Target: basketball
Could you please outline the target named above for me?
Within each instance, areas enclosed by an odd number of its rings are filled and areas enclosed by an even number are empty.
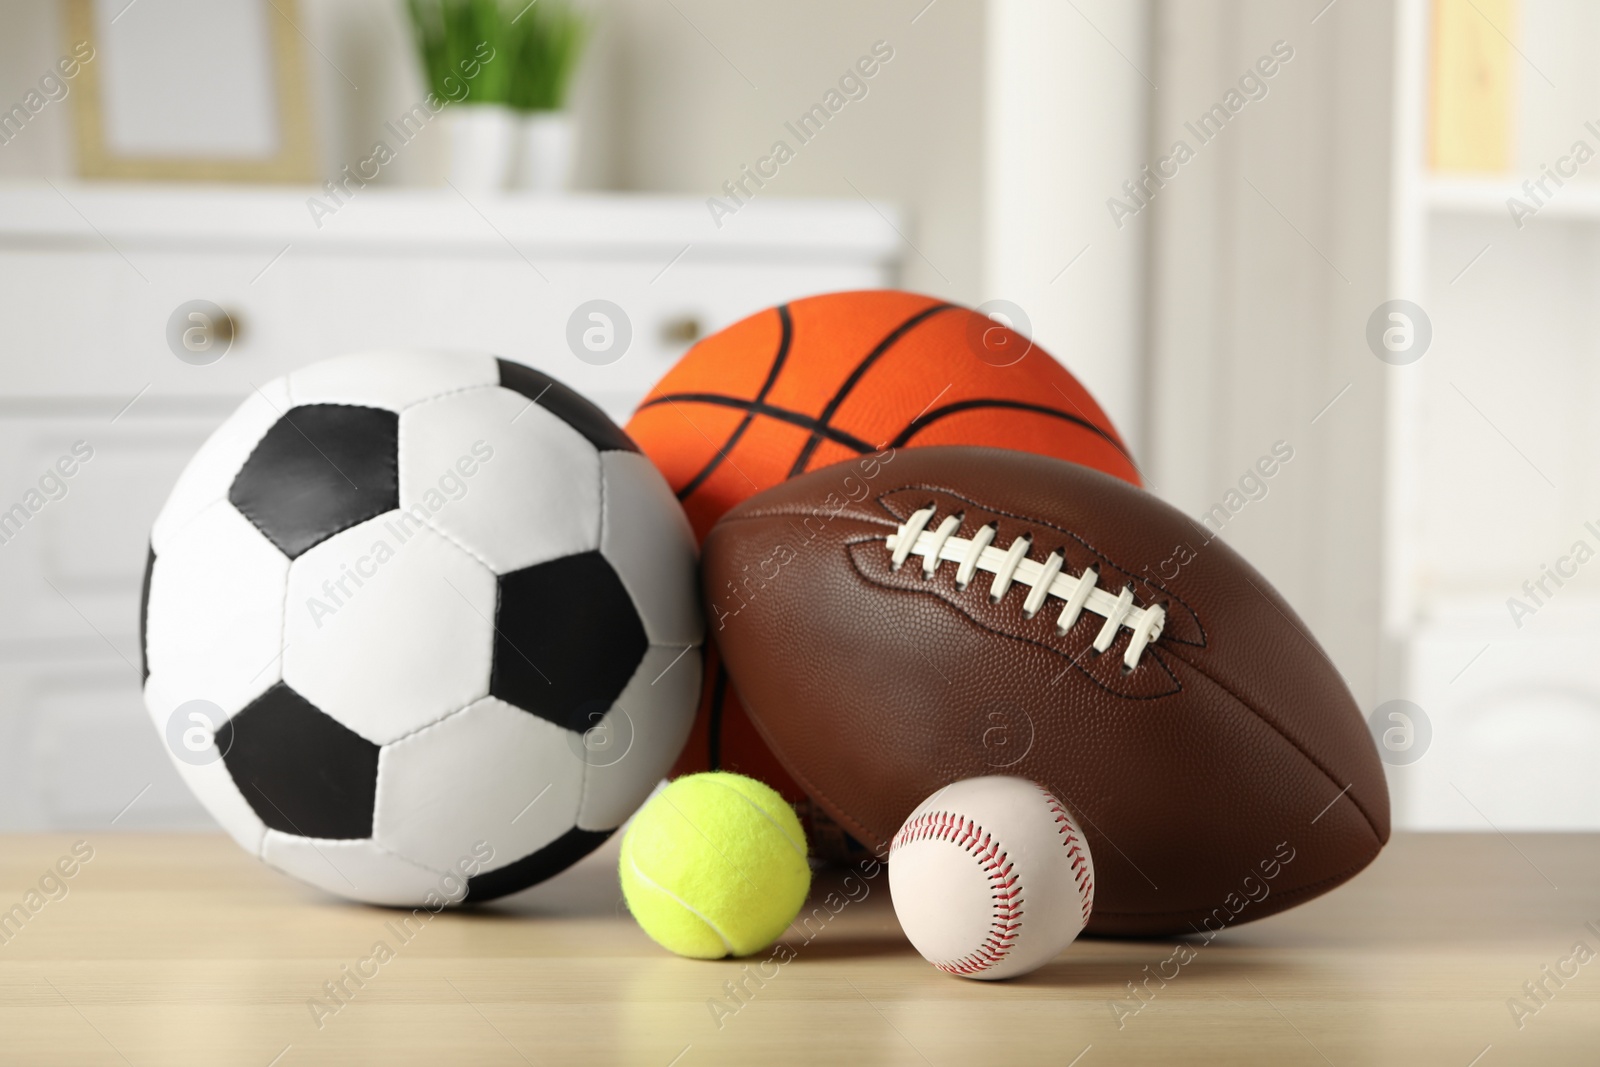
[[[800,474],[855,457],[877,454],[888,464],[897,449],[930,445],[985,445],[1041,454],[1085,465],[1138,485],[1139,474],[1114,426],[1081,383],[1048,353],[1021,334],[976,311],[923,295],[891,290],[841,292],[806,298],[757,313],[695,343],[644,399],[625,429],[664,474],[686,511],[698,541],[728,509],[760,491]],[[806,802],[805,794],[772,756],[733,692],[714,646],[718,620],[712,617],[704,692],[688,744],[673,771],[674,775],[713,770],[735,771],[768,783],[809,816],[818,853],[840,856],[849,842]],[[853,490],[841,484],[841,500]]]

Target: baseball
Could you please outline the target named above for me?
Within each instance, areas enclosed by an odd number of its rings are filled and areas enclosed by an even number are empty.
[[[1088,923],[1094,896],[1093,864],[1086,841],[1066,806],[1044,786],[1016,776],[986,776],[959,781],[934,793],[913,811],[894,837],[890,847],[889,882],[896,915],[914,947],[939,969],[971,979],[1004,979],[1028,973],[1053,959]]]

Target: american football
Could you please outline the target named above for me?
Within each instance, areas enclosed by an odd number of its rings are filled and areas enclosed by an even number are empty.
[[[753,497],[727,513],[703,543],[703,579],[709,627],[756,725],[791,774],[845,828],[879,851],[923,798],[955,780],[1000,773],[1040,780],[1078,814],[1096,861],[1097,888],[1089,932],[1120,937],[1192,932],[1260,919],[1337,887],[1371,862],[1389,837],[1389,797],[1377,751],[1347,685],[1290,607],[1248,563],[1177,510],[1119,479],[1071,463],[1011,451],[956,446],[887,451],[809,473]]]

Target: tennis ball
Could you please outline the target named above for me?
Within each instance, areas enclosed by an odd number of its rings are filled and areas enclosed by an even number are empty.
[[[809,890],[810,876],[804,832],[796,815],[778,793],[759,781],[733,773],[710,772],[679,777],[658,793],[637,813],[622,842],[619,873],[627,906],[646,933],[662,946],[682,956],[706,959],[749,955],[771,944],[795,918]]]

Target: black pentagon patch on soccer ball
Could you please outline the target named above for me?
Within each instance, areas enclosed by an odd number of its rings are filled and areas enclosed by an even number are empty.
[[[271,829],[300,836],[327,839],[364,839],[372,834],[380,749],[319,710],[287,685],[279,681],[216,731],[215,743],[235,784],[262,822]]]
[[[548,845],[503,867],[469,877],[464,903],[481,903],[516,892],[541,882],[563,871],[591,852],[610,837],[614,830],[590,831],[574,827]]]
[[[317,404],[293,407],[270,428],[247,459],[229,489],[228,500],[291,560],[340,531],[398,507],[398,414],[387,410],[353,405]]]
[[[586,552],[546,562],[500,576],[490,694],[559,726],[581,732],[593,724],[585,718],[592,709],[609,709],[632,677],[648,648],[648,638],[629,594],[612,567],[599,552]]]
[[[599,451],[641,451],[631,438],[598,407],[581,395],[544,373],[500,358],[498,362],[501,386],[519,393],[548,410],[581,434]]]

